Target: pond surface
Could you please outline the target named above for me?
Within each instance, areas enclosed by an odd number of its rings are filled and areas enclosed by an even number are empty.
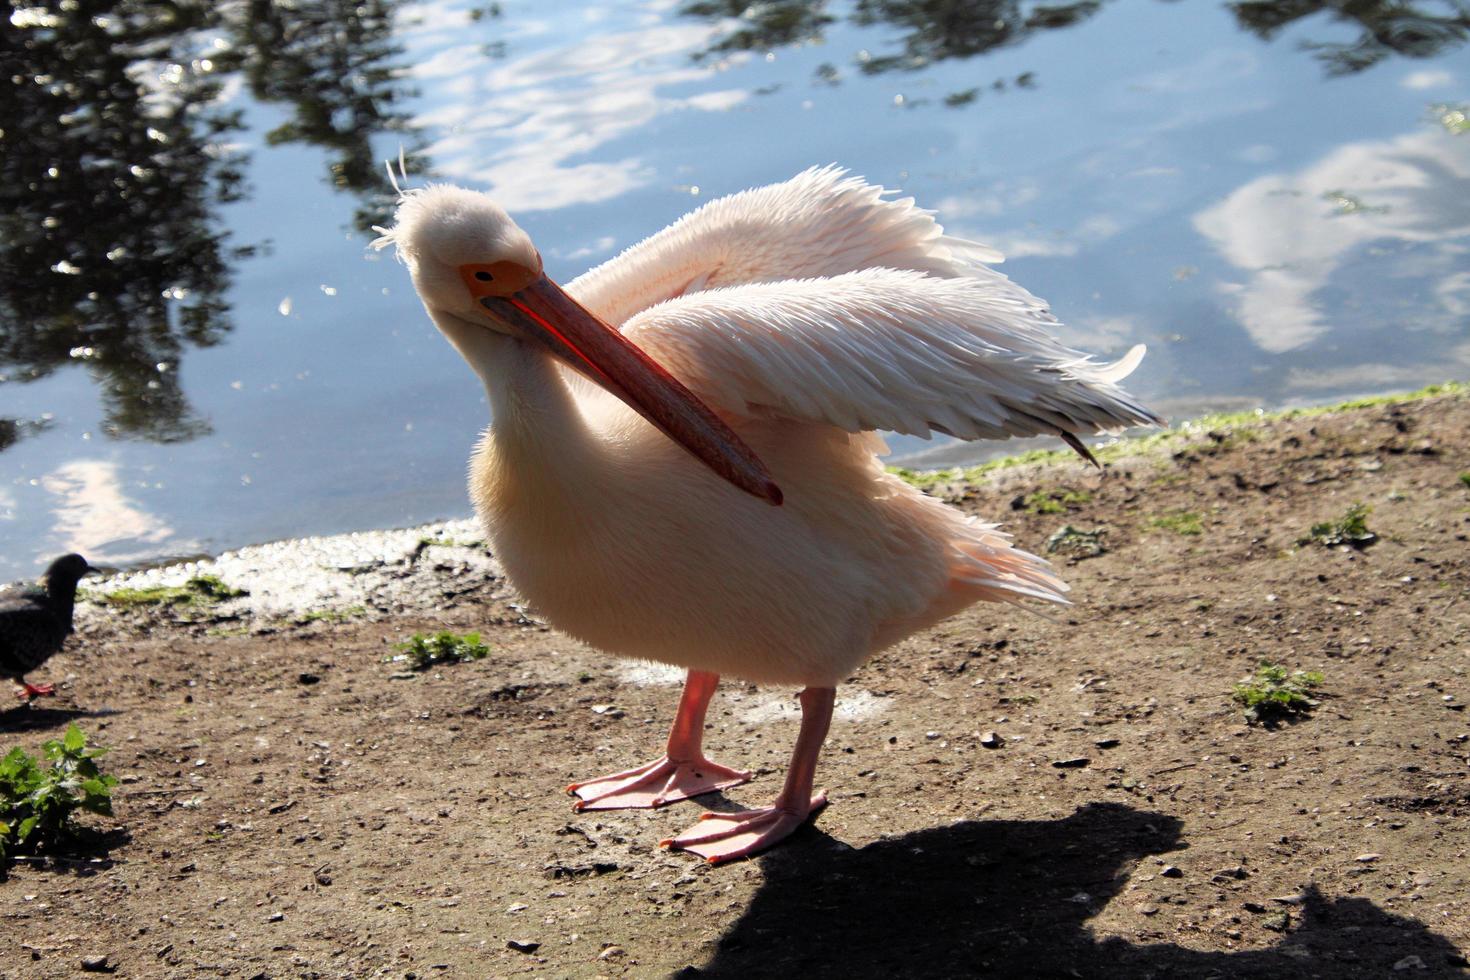
[[[623,4],[535,2],[74,2],[29,5],[13,0],[0,48],[7,66],[0,128],[0,580],[29,576],[65,549],[114,565],[294,536],[409,524],[465,514],[464,460],[488,413],[478,382],[427,321],[399,264],[365,247],[393,206],[382,163],[403,153],[412,183],[443,179],[493,191],[539,244],[553,278],[568,279],[713,197],[833,161],[937,208],[948,230],[1005,250],[1005,271],[1053,304],[1071,343],[1108,355],[1146,341],[1150,353],[1128,387],[1165,414],[1331,400],[1470,376],[1470,2],[1353,3],[1351,17],[1322,2],[1009,2],[657,0]],[[898,454],[923,458],[924,442],[899,440]]]

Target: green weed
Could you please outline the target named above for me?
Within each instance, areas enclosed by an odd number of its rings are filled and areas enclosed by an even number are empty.
[[[1467,488],[1470,488],[1470,471],[1459,473],[1458,479],[1460,483]]]
[[[489,652],[488,647],[480,642],[480,633],[469,633],[461,636],[445,631],[433,635],[415,634],[408,640],[397,645],[413,670],[422,671],[438,665],[466,662],[484,658]]]
[[[1282,666],[1262,661],[1253,675],[1236,684],[1231,698],[1244,707],[1244,714],[1248,721],[1269,724],[1283,719],[1304,716],[1319,704],[1318,700],[1312,697],[1310,692],[1324,682],[1324,675],[1319,672],[1295,671],[1290,673]]]
[[[1297,544],[1308,544],[1314,542],[1330,547],[1345,545],[1361,549],[1377,541],[1377,535],[1366,527],[1366,518],[1372,508],[1360,502],[1349,507],[1343,517],[1337,520],[1314,524],[1306,536],[1299,538]]]
[[[44,742],[43,751],[50,764],[45,766],[18,746],[0,760],[0,860],[19,852],[56,851],[65,847],[76,836],[70,820],[77,809],[111,816],[111,789],[118,779],[101,773],[95,760],[107,751],[101,748],[88,748],[86,735],[73,723],[60,739]]]

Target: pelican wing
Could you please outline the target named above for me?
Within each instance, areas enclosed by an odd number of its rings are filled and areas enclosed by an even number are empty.
[[[936,431],[967,439],[1118,430],[1133,425],[1163,423],[1116,385],[1142,360],[1141,344],[1114,364],[1101,364],[1059,342],[1052,333],[1058,322],[1035,296],[1004,278],[938,278],[913,271],[869,269],[832,277],[734,286],[692,294],[655,305],[626,322],[625,333],[702,397],[728,412],[753,417],[783,417],[828,424],[853,432],[881,429],[924,436]]]
[[[658,302],[711,289],[751,283],[834,276],[869,268],[906,269],[944,278],[973,277],[991,282],[1007,280],[987,265],[1004,260],[999,250],[946,234],[932,211],[917,207],[912,197],[899,197],[838,167],[811,168],[784,182],[753,188],[716,199],[567,284],[568,292],[612,323],[621,323]]]

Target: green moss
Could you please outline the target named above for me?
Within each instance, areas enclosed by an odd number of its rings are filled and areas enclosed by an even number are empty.
[[[364,615],[367,611],[365,606],[359,605],[355,605],[342,609],[329,609],[309,611],[294,618],[294,622],[301,624],[316,622],[340,622]]]
[[[154,605],[211,605],[227,599],[248,595],[248,591],[233,588],[215,575],[199,575],[188,580],[181,586],[155,586],[140,588],[124,588],[100,595],[100,601],[108,605],[119,608],[132,608]]]
[[[1467,488],[1470,488],[1470,470],[1459,474],[1458,478],[1460,483]]]
[[[1183,422],[1171,429],[1091,447],[1099,461],[1105,463],[1142,455],[1164,445],[1197,443],[1211,432],[1232,434],[1235,439],[1251,437],[1241,431],[1279,420],[1314,417],[1357,409],[1403,404],[1444,396],[1464,396],[1470,392],[1470,382],[1448,381],[1409,392],[1373,396],[1325,405],[1271,411],[1257,410],[1209,414]],[[1027,465],[1075,461],[1078,457],[1068,449],[1042,449],[999,458],[969,468],[928,471],[889,467],[889,471],[923,490],[948,482],[975,482],[994,472]]]
[[[940,470],[924,471],[892,466],[886,467],[889,473],[922,490],[928,490],[942,483],[961,478],[962,474],[957,470]]]
[[[1024,507],[1029,513],[1038,514],[1063,513],[1075,506],[1079,506],[1091,501],[1092,495],[1087,491],[1051,490],[1034,492],[1025,498]]]
[[[1149,526],[1173,531],[1181,535],[1196,536],[1203,534],[1203,528],[1201,516],[1197,512],[1189,511],[1177,511],[1149,518]]]

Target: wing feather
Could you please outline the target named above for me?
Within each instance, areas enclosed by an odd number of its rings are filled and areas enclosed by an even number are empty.
[[[1114,364],[1101,364],[1057,341],[1052,332],[1058,322],[1035,297],[1002,276],[939,278],[912,271],[875,268],[829,277],[716,288],[660,303],[631,318],[624,326],[626,334],[700,395],[730,413],[755,417],[784,417],[832,425],[850,432],[885,430],[924,436],[937,431],[968,439],[1120,430],[1129,426],[1163,424],[1117,385],[1144,356],[1141,344]]]

